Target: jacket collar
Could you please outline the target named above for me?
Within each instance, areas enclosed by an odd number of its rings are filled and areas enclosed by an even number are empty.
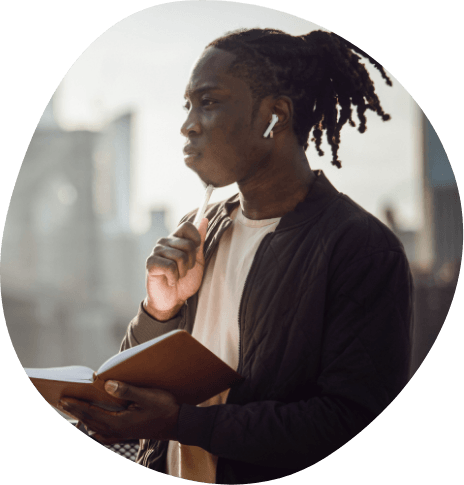
[[[313,170],[317,178],[310,188],[305,199],[297,205],[293,211],[286,214],[281,220],[279,225],[277,226],[276,231],[290,228],[301,223],[306,223],[317,218],[340,194],[336,188],[329,181],[322,170]]]
[[[322,170],[314,170],[316,177],[315,181],[312,185],[305,199],[297,205],[293,211],[286,214],[281,220],[276,229],[276,231],[284,230],[299,224],[307,222],[314,219],[330,205],[340,194],[336,188],[329,181]],[[224,216],[229,217],[232,212],[239,204],[239,194],[236,194],[222,203],[219,211]]]

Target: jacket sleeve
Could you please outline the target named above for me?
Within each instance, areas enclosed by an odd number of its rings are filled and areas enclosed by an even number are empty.
[[[120,347],[120,352],[167,333],[180,327],[181,323],[185,317],[185,311],[183,307],[176,316],[170,320],[163,322],[157,320],[146,312],[141,302],[137,315],[133,318],[128,327]]]
[[[410,345],[409,337],[412,302],[412,282],[407,260],[402,251],[384,250],[376,252],[353,262],[330,282],[327,297],[320,371],[316,382],[317,394],[306,401],[292,402],[263,401],[240,405],[228,404],[208,407],[182,406],[178,423],[178,441],[184,444],[199,446],[219,457],[270,467],[278,467],[296,470],[306,468],[327,456],[351,439],[374,419],[396,396],[407,382],[408,376]]]

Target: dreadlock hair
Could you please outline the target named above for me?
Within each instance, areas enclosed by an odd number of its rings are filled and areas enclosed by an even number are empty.
[[[254,29],[239,29],[228,33],[210,43],[207,47],[215,47],[236,54],[236,59],[230,66],[229,73],[244,80],[250,87],[254,101],[253,116],[257,113],[261,100],[270,95],[276,96],[285,95],[292,99],[294,108],[293,127],[299,144],[307,150],[310,133],[313,129],[313,140],[320,156],[325,155],[320,147],[324,130],[332,152],[332,164],[341,169],[341,162],[338,158],[341,130],[347,121],[352,126],[356,126],[352,118],[352,106],[355,106],[359,123],[358,132],[363,133],[366,129],[365,111],[369,109],[376,112],[385,122],[391,117],[383,111],[374,88],[374,84],[365,67],[360,61],[362,56],[366,58],[377,68],[389,86],[393,84],[380,64],[355,46],[332,32],[314,31],[302,36],[293,36],[278,29]]]

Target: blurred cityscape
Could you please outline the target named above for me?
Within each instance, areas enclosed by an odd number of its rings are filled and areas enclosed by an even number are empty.
[[[108,358],[117,352],[128,323],[135,314],[144,295],[144,262],[157,240],[168,233],[165,222],[165,211],[151,211],[151,228],[146,233],[136,235],[131,231],[129,223],[131,184],[131,134],[134,117],[130,112],[114,120],[99,132],[81,131],[65,131],[54,121],[53,98],[44,113],[30,143],[14,189],[4,231],[1,262],[3,307],[10,336],[23,367],[53,367],[67,365],[86,365],[96,369]],[[422,188],[423,210],[425,223],[420,231],[411,231],[398,225],[398,215],[393,207],[385,207],[385,219],[404,244],[415,280],[415,311],[411,373],[415,372],[431,347],[443,324],[455,291],[461,261],[463,231],[461,206],[456,181],[443,148],[429,121],[423,116]]]
[[[409,257],[415,285],[415,297],[411,375],[417,370],[432,346],[447,316],[455,292],[461,264],[463,240],[463,224],[462,209],[457,184],[450,164],[445,151],[436,133],[427,117],[423,114],[422,119],[423,144],[422,157],[422,179],[424,223],[421,230],[413,238],[413,245],[408,242],[409,234],[391,225],[403,242]]]
[[[117,353],[128,323],[135,315],[144,296],[145,261],[158,239],[167,234],[164,211],[152,211],[151,226],[146,233],[136,235],[130,230],[129,219],[131,176],[131,136],[133,117],[130,112],[111,122],[99,132],[83,131],[63,131],[53,117],[53,97],[43,115],[33,136],[20,171],[12,196],[3,236],[1,270],[2,274],[2,298],[6,322],[15,349],[23,367],[53,367],[67,365],[87,365],[95,370],[108,358]]]

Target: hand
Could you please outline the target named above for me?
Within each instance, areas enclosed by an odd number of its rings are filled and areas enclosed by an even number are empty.
[[[84,424],[89,431],[93,431],[92,437],[103,444],[107,445],[134,439],[175,440],[179,407],[173,395],[167,391],[156,389],[141,388],[114,381],[106,381],[105,390],[112,395],[132,402],[126,410],[115,412],[107,411],[97,406],[73,398],[63,397],[59,404],[61,410],[71,414]]]
[[[208,223],[208,219],[202,219],[198,229],[191,222],[185,222],[171,235],[158,241],[152,253],[147,260],[146,267],[146,278],[147,296],[144,301],[144,308],[158,320],[165,321],[175,316],[186,300],[199,290],[203,277],[205,261],[204,260],[203,249]]]

